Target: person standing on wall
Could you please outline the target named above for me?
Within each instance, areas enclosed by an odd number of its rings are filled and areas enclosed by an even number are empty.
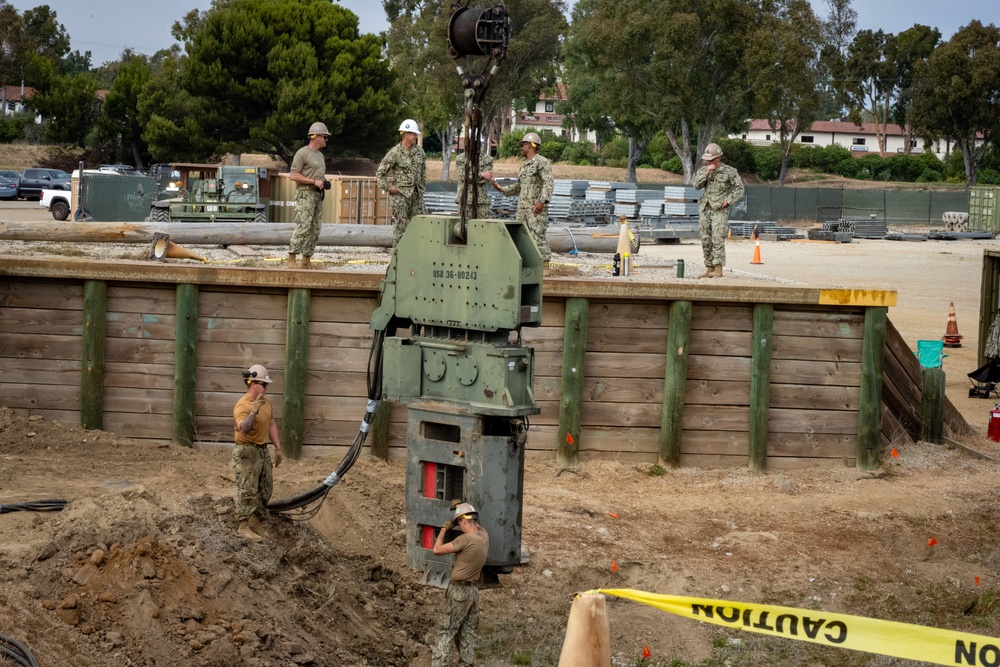
[[[551,253],[546,237],[548,220],[547,209],[554,190],[554,180],[551,164],[548,159],[538,153],[542,141],[537,133],[532,132],[524,135],[520,145],[522,156],[526,159],[519,171],[517,182],[506,187],[501,187],[490,172],[483,173],[482,177],[490,182],[495,189],[507,195],[519,195],[516,221],[524,223],[537,246],[546,265],[550,261]]]
[[[744,186],[737,170],[720,162],[724,152],[718,144],[710,142],[702,156],[705,165],[696,172],[692,180],[692,185],[697,189],[704,189],[704,194],[699,200],[699,230],[706,269],[698,278],[721,278],[726,261],[725,244],[729,228],[728,224],[731,206],[739,202],[744,194]]]
[[[296,227],[290,242],[289,253],[285,263],[288,268],[310,268],[312,256],[318,241],[322,223],[322,205],[325,190],[331,186],[325,177],[325,159],[321,151],[327,144],[329,132],[324,123],[316,122],[311,125],[308,132],[309,143],[297,151],[292,161],[290,179],[296,183],[295,220]],[[302,254],[301,265],[296,264],[296,254]]]
[[[423,193],[426,187],[426,155],[417,142],[421,132],[415,120],[405,119],[399,129],[402,141],[389,150],[377,168],[376,177],[378,186],[389,194],[389,199],[393,217],[393,248],[395,248],[412,218],[423,213],[424,209]],[[391,171],[392,183],[388,180]]]
[[[272,462],[268,455],[268,442],[273,443],[275,448],[273,467],[278,467],[283,460],[279,432],[270,401],[265,396],[271,380],[266,369],[261,365],[254,365],[242,372],[247,391],[235,405],[233,413],[235,423],[234,436],[235,443],[232,460],[236,476],[237,493],[235,500],[235,512],[238,523],[237,535],[254,542],[261,542],[259,517],[266,515],[266,506],[270,499],[273,488]]]
[[[448,664],[452,646],[457,640],[460,667],[473,667],[475,658],[476,635],[479,619],[479,595],[478,584],[489,552],[489,537],[485,529],[478,524],[478,511],[470,503],[458,503],[454,509],[454,519],[448,521],[441,527],[432,550],[436,556],[455,554],[455,559],[439,614],[438,639],[432,650],[431,667],[444,667]],[[446,533],[453,528],[457,528],[463,533],[450,542],[444,542]]]

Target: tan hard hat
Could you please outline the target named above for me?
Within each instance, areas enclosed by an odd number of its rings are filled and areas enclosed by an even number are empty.
[[[401,133],[408,133],[406,132],[414,133],[418,135],[422,134],[416,121],[412,119],[406,119],[401,124],[398,131]]]
[[[474,506],[469,503],[459,503],[454,510],[455,519],[456,521],[461,518],[466,518],[477,519],[478,513]]]
[[[248,384],[255,381],[269,384],[273,381],[269,376],[266,368],[261,365],[257,364],[248,368],[245,374],[246,375]]]
[[[528,132],[530,133],[525,134],[520,143],[532,143],[536,145],[536,146],[540,146],[542,142],[538,134],[533,132]]]
[[[325,124],[321,122],[315,122],[309,127],[308,135],[321,135],[330,136],[330,132]]]
[[[705,152],[702,156],[702,160],[709,161],[722,156],[723,152],[721,148],[717,143],[711,143],[706,147]]]

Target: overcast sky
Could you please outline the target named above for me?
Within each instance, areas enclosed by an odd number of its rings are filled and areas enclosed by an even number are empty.
[[[150,55],[174,43],[170,30],[171,25],[191,9],[208,9],[211,0],[52,0],[7,0],[20,11],[47,3],[70,34],[72,50],[91,51],[94,65],[118,59],[124,48],[129,47],[138,52]],[[995,0],[857,0],[852,3],[859,16],[859,27],[898,33],[917,23],[939,28],[945,40],[973,19],[992,24],[1000,23],[1000,7]],[[341,5],[351,10],[358,16],[361,31],[378,33],[388,28],[380,0],[339,0]],[[820,18],[825,18],[829,10],[825,0],[810,0]],[[471,3],[477,6],[492,6],[494,0]]]

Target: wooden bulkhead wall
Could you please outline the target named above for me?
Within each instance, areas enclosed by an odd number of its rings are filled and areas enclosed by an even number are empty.
[[[899,433],[898,405],[888,411],[881,398],[887,308],[895,303],[895,292],[655,283],[604,279],[546,278],[542,327],[523,329],[523,342],[535,348],[536,397],[542,413],[531,419],[527,453],[570,463],[594,458],[669,465],[771,468],[819,464],[875,466],[882,447]],[[380,274],[55,259],[5,258],[0,263],[0,404],[13,410],[139,439],[203,444],[232,442],[232,408],[244,390],[239,372],[254,363],[264,364],[275,381],[269,394],[291,453],[339,454],[354,440],[366,406],[366,371],[372,335],[367,324],[379,298]],[[393,404],[386,427],[369,438],[395,458],[405,456],[406,407]]]

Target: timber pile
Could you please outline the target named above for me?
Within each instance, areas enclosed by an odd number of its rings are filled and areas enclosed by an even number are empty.
[[[916,355],[891,322],[887,320],[886,329],[885,353],[883,369],[882,412],[882,438],[884,445],[902,440],[906,444],[920,440],[922,430],[923,372]],[[972,428],[947,397],[945,397],[944,416],[945,435],[950,437],[974,433]]]

